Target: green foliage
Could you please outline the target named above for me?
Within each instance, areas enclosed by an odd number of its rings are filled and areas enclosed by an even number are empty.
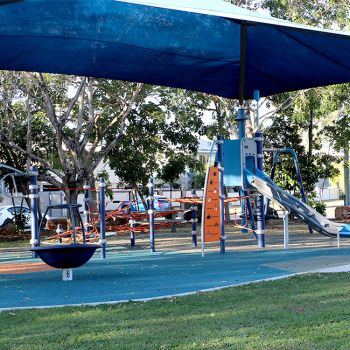
[[[327,126],[323,129],[323,133],[328,137],[329,141],[333,146],[336,150],[340,151],[341,149],[345,149],[349,147],[350,133],[350,120],[349,115],[343,115],[338,119],[331,124]]]
[[[172,184],[176,182],[180,174],[184,172],[187,164],[192,169],[197,169],[199,165],[195,158],[197,152],[198,138],[206,130],[202,120],[203,112],[210,101],[208,97],[204,95],[182,90],[147,86],[145,92],[145,96],[152,96],[152,98],[145,99],[138,109],[133,112],[128,119],[128,125],[119,146],[112,150],[108,157],[111,167],[119,178],[127,185],[134,187],[146,185],[150,176],[156,173],[165,182]]]
[[[0,79],[3,85],[0,88],[0,117],[0,131],[5,130],[10,134],[15,144],[24,149],[26,148],[27,136],[27,121],[28,107],[33,117],[32,126],[33,142],[34,152],[40,157],[50,159],[55,152],[55,149],[52,144],[51,129],[42,110],[37,106],[33,100],[29,99],[29,106],[26,108],[26,95],[22,93],[19,89],[14,87],[11,81],[15,81],[20,78],[11,72],[1,72]],[[14,147],[0,146],[0,161],[8,165],[21,170],[25,170],[27,158],[27,156]],[[11,92],[4,89],[11,89]],[[2,135],[3,138],[7,136]]]
[[[161,152],[162,145],[160,135],[158,135],[158,129],[162,122],[155,114],[155,118],[143,118],[139,113],[133,113],[128,119],[129,124],[127,131],[117,147],[112,150],[108,156],[108,159],[111,167],[119,178],[127,185],[134,187],[147,184],[149,178],[157,168],[157,154]]]
[[[204,188],[205,182],[206,173],[204,169],[202,171],[198,171],[193,173],[192,182],[192,187],[195,188],[200,188],[198,189]]]
[[[16,231],[21,232],[23,232],[25,228],[26,224],[28,224],[29,218],[21,212],[17,213],[14,216],[13,222],[14,222],[16,229]]]
[[[318,178],[331,178],[339,173],[333,165],[338,159],[331,155],[321,152],[325,134],[334,134],[334,130],[327,128],[323,130],[323,126],[328,124],[337,114],[340,110],[349,111],[349,106],[348,98],[350,89],[349,84],[341,85],[283,94],[271,97],[272,105],[279,106],[288,98],[294,103],[283,111],[283,115],[274,119],[272,129],[265,132],[270,138],[270,145],[276,147],[291,147],[295,149],[299,157],[300,166],[305,188],[311,196],[315,184]],[[344,0],[340,1],[330,0],[318,2],[299,0],[264,0],[260,5],[268,9],[273,16],[295,22],[328,28],[346,29],[349,24],[349,16],[350,6],[348,2]],[[292,159],[285,160],[283,156],[283,165],[279,164],[279,175],[276,181],[289,190],[294,190],[296,186],[296,178]],[[307,148],[302,145],[302,133],[307,133]]]
[[[174,177],[183,171],[186,163],[193,169],[198,168],[195,159],[197,149],[198,137],[206,132],[202,119],[203,114],[212,99],[207,95],[175,89],[102,79],[81,78],[72,76],[44,74],[0,73],[1,84],[0,89],[0,131],[1,135],[0,160],[19,169],[24,169],[28,160],[27,150],[28,116],[32,119],[32,137],[30,157],[36,161],[39,168],[45,171],[49,169],[55,173],[65,187],[81,187],[83,180],[93,180],[93,171],[103,158],[110,161],[112,168],[126,185],[134,187],[146,184],[150,175],[156,172],[169,178],[170,173]],[[8,147],[12,143],[17,147]]]
[[[310,194],[314,191],[315,185],[319,178],[331,178],[338,174],[336,167],[332,164],[338,160],[333,156],[320,152],[321,144],[320,140],[316,138],[314,150],[318,152],[309,157],[305,148],[302,143],[301,132],[305,124],[297,119],[290,116],[290,110],[284,115],[277,115],[274,119],[272,125],[264,130],[264,142],[266,147],[277,148],[293,148],[297,154],[304,187],[306,192]],[[296,172],[294,162],[291,156],[287,154],[282,154],[278,163],[275,178],[276,183],[286,190],[292,191],[298,196],[300,196]],[[273,155],[271,153],[266,157],[265,168],[268,173],[271,171],[272,159]]]
[[[334,29],[336,23],[339,30],[346,29],[350,23],[349,17],[350,5],[348,0],[327,0],[323,1],[303,0],[264,0],[260,3],[262,7],[269,9],[272,16],[283,19],[314,26],[320,26],[323,28]]]
[[[309,198],[308,203],[311,206],[318,212],[323,215],[326,215],[326,203],[322,201],[316,201]]]

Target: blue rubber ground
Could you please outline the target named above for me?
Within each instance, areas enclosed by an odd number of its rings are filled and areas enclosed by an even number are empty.
[[[267,267],[266,264],[302,259],[327,257],[328,260],[333,257],[341,256],[343,260],[348,256],[350,265],[350,248],[335,249],[314,249],[279,251],[259,251],[229,252],[225,254],[215,253],[207,253],[204,258],[198,253],[193,254],[185,253],[160,253],[138,252],[123,253],[110,251],[107,255],[107,260],[100,260],[98,251],[92,260],[84,266],[74,270],[74,281],[62,282],[62,274],[60,270],[16,275],[0,275],[0,308],[35,307],[89,303],[113,302],[165,296],[239,284],[246,282],[291,275],[291,271]],[[1,263],[32,261],[32,259],[0,258]]]

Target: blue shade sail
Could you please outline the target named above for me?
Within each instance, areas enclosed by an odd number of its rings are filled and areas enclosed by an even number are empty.
[[[183,88],[233,98],[239,98],[239,85],[243,88],[244,98],[252,98],[254,90],[260,90],[262,96],[305,88],[346,82],[350,81],[350,38],[347,34],[319,30],[276,19],[243,9],[219,0],[141,0],[137,3],[114,0],[32,0],[13,1],[7,0],[0,3],[0,69],[70,74],[132,81]],[[241,25],[247,25],[247,45],[245,59],[241,58]],[[241,70],[243,62],[247,69]]]

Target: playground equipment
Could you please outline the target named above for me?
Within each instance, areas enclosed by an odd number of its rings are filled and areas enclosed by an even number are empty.
[[[17,169],[10,166],[4,164],[0,164],[0,169],[4,169],[12,172],[5,174],[0,180],[0,187],[1,193],[8,197],[16,198],[21,197],[19,198],[24,198],[24,196],[18,194],[17,184],[15,180],[15,177],[22,176],[27,176],[27,174]],[[9,177],[11,180],[11,184],[14,190],[14,193],[9,194],[7,190],[6,189],[6,181]]]
[[[31,167],[28,174],[6,165],[0,164],[0,168],[12,171],[0,178],[2,193],[10,197],[23,198],[26,196],[18,194],[15,178],[15,176],[29,176],[30,182],[30,193],[29,197],[31,202],[31,209],[30,213],[31,217],[31,250],[33,253],[33,257],[39,256],[45,263],[53,267],[63,269],[63,279],[72,280],[72,273],[71,269],[84,265],[91,258],[94,253],[102,245],[87,243],[86,240],[84,226],[83,222],[80,216],[79,209],[80,205],[76,204],[65,204],[53,206],[48,206],[45,212],[38,227],[38,188],[37,179],[38,173],[35,167]],[[72,241],[68,244],[63,244],[60,238],[58,244],[45,245],[41,245],[41,238],[40,234],[44,224],[47,213],[53,209],[64,209],[68,211],[72,225]],[[5,190],[5,180],[9,178],[12,180],[12,185],[16,193],[7,194]],[[79,218],[80,228],[82,235],[82,243],[78,242],[77,235],[77,231],[75,217]]]
[[[59,223],[56,231],[57,235],[55,237],[57,243],[48,245],[40,245],[40,237],[43,227],[43,220],[41,220],[38,232],[39,232],[38,241],[39,239],[39,245],[30,249],[34,252],[47,264],[55,268],[63,269],[63,276],[67,279],[72,279],[72,268],[76,268],[81,266],[88,262],[95,252],[102,245],[87,243],[84,225],[79,212],[80,204],[64,204],[60,205],[48,206],[44,216],[52,209],[66,210],[69,214],[69,216],[72,226],[71,232],[68,239],[68,244],[61,244],[66,234]],[[80,225],[78,228],[74,219],[78,216]],[[79,240],[78,237],[78,232],[79,230]]]
[[[60,3],[47,10],[43,0],[32,2],[17,2],[4,5],[0,14],[3,23],[0,34],[4,55],[0,57],[0,68],[5,69],[74,74],[115,79],[122,79],[189,89],[231,98],[239,98],[238,124],[240,140],[245,137],[245,123],[244,100],[254,97],[258,101],[256,89],[260,89],[264,96],[311,87],[322,86],[349,81],[350,59],[348,34],[300,25],[255,13],[220,1],[194,1],[185,6],[183,1],[175,1],[169,6],[160,0],[116,1],[112,3],[102,0],[104,6],[77,1]],[[257,219],[255,231],[260,248],[264,246],[264,226],[263,195],[258,195],[256,206]],[[262,134],[258,128],[255,136],[257,157],[256,168],[262,172]],[[221,221],[221,251],[224,251],[225,235]],[[220,181],[220,209],[223,204],[222,181]],[[57,19],[56,11],[69,14]],[[80,29],[90,27],[88,37]],[[246,196],[248,189],[241,185],[242,195]],[[108,62],[104,61],[107,52],[113,59]],[[188,25],[193,29],[191,38],[188,37]],[[249,211],[249,201],[242,201],[242,208],[246,205]],[[338,61],[329,56],[329,52],[333,52]],[[62,43],[66,44],[67,50],[61,50]],[[144,17],[145,8],[148,16],[145,24]],[[30,55],[23,54],[24,46]],[[223,173],[223,162],[218,169]],[[145,35],[139,36],[140,27]],[[72,29],[67,36],[67,26]],[[9,37],[16,38],[16,45]],[[247,182],[247,188],[255,188]],[[89,16],[79,16],[86,12]],[[97,44],[90,46],[91,40]],[[144,67],[141,71],[134,67]],[[130,14],[133,22],[130,27]],[[160,16],[166,20],[159,21]]]
[[[299,164],[298,157],[294,149],[290,148],[263,148],[264,153],[265,152],[272,152],[273,154],[273,158],[271,174],[270,176],[271,180],[274,180],[277,165],[279,161],[280,155],[281,154],[290,154],[293,159],[297,177],[301,198],[302,201],[307,204],[307,199],[306,197],[301,174]],[[269,203],[269,198],[266,203],[265,212],[265,216],[267,213],[267,211]]]
[[[298,157],[294,149],[290,148],[264,148],[263,151],[266,152],[273,152],[273,161],[271,173],[270,177],[272,181],[273,180],[275,175],[276,168],[279,161],[279,155],[282,154],[290,154],[293,159],[297,177],[301,198],[302,202],[306,204],[307,204],[307,199],[306,197],[299,165],[298,158]],[[269,206],[270,199],[268,197],[265,206],[265,215],[266,217],[267,213]],[[309,225],[309,233],[312,234],[313,232],[311,227]]]
[[[222,141],[220,137],[215,143],[218,145],[216,158],[220,164],[220,168],[223,173],[223,177],[218,179],[218,183],[215,188],[219,195],[215,202],[222,204],[224,200],[221,189],[224,185],[229,186],[236,186],[240,187],[242,193],[257,192],[256,209],[257,224],[254,230],[253,216],[250,209],[249,213],[251,220],[251,224],[257,238],[259,247],[265,247],[264,216],[264,196],[271,200],[278,202],[286,211],[284,216],[285,238],[285,246],[288,246],[288,213],[292,213],[302,220],[309,226],[310,230],[313,229],[324,235],[331,237],[350,237],[350,225],[344,224],[340,224],[332,222],[307,205],[296,154],[293,150],[287,149],[280,149],[274,150],[276,160],[279,152],[288,153],[292,154],[295,164],[303,201],[301,201],[285,191],[275,184],[263,171],[263,134],[260,130],[256,132],[254,138],[245,138],[245,120],[244,109],[240,108],[236,119],[239,127],[240,140],[225,140],[221,148]],[[222,218],[219,223],[216,224],[220,226],[220,251],[224,253],[225,238],[224,231],[224,222]],[[204,253],[205,234],[204,230],[206,226],[204,222],[202,229],[202,249]],[[208,213],[212,209],[206,201],[206,205],[203,209],[203,213]],[[208,165],[207,178],[212,177],[212,169]],[[257,100],[259,99],[259,92],[253,94]],[[208,218],[203,214],[204,220]],[[249,199],[245,202],[249,205]],[[222,212],[216,215],[222,215]],[[272,177],[274,174],[274,167]],[[222,207],[220,204],[220,211]],[[223,164],[225,164],[225,170]]]
[[[284,207],[306,223],[311,227],[320,233],[330,237],[337,237],[339,232],[341,237],[350,237],[350,225],[337,223],[332,222],[319,213],[314,209],[305,203],[301,201],[279,187],[264,173],[258,170],[254,173],[245,168],[245,176],[249,184],[252,186],[265,196],[280,203]]]
[[[223,157],[225,165],[224,177],[221,181],[216,174],[217,180],[216,184],[213,179],[208,181],[206,193],[210,192],[215,193],[209,196],[210,202],[205,202],[206,204],[203,209],[203,233],[202,237],[203,247],[205,242],[220,241],[220,251],[224,253],[224,240],[225,236],[220,232],[224,228],[223,219],[218,219],[222,213],[218,207],[217,203],[224,200],[219,194],[219,189],[221,185],[232,186],[239,186],[243,192],[257,192],[260,196],[257,201],[256,209],[257,221],[263,228],[264,212],[264,206],[262,196],[279,203],[286,211],[284,219],[285,246],[288,247],[288,214],[292,213],[305,222],[310,228],[315,230],[322,234],[332,238],[341,237],[350,237],[350,225],[334,223],[323,216],[304,202],[296,198],[276,185],[264,172],[259,169],[258,160],[263,158],[258,154],[262,154],[262,147],[258,147],[258,143],[262,142],[261,131],[258,136],[252,139],[244,138],[240,140],[226,140],[223,144]],[[219,173],[216,165],[209,167],[208,175],[208,179],[212,179],[214,174]],[[302,185],[300,171],[297,167],[297,173],[299,177],[304,201],[306,200]],[[215,220],[215,225],[211,225],[214,216],[210,214],[213,210],[216,207]],[[255,231],[259,239],[259,235],[264,235],[264,229],[259,229]],[[264,237],[260,237],[260,242],[264,242]],[[254,233],[253,225],[254,223],[252,219],[251,224]],[[243,197],[242,200],[248,200],[248,197]],[[218,153],[222,150],[218,147]],[[295,153],[292,158],[296,159]],[[212,183],[215,189],[211,188]],[[290,152],[290,150],[285,150],[285,152]],[[212,233],[214,228],[216,233]],[[251,220],[253,215],[250,213]]]
[[[149,191],[146,202],[146,207],[140,205],[140,210],[135,210],[135,202],[140,201],[134,196],[134,201],[123,201],[121,206],[115,210],[106,212],[104,208],[105,206],[104,191],[98,192],[100,210],[95,213],[89,205],[90,199],[90,192],[96,189],[91,189],[88,183],[84,183],[84,211],[86,222],[86,234],[88,238],[97,233],[99,238],[99,231],[107,232],[109,236],[121,233],[130,232],[130,246],[133,247],[136,245],[136,233],[149,233],[150,241],[150,247],[151,251],[155,252],[155,231],[161,229],[166,229],[176,225],[180,225],[188,222],[188,220],[182,219],[167,219],[170,217],[184,211],[180,209],[162,209],[158,204],[156,211],[154,203],[155,198],[154,191],[154,182],[151,177],[148,186]],[[194,221],[193,217],[197,218],[197,206],[192,205],[191,212],[192,210],[192,242],[193,246],[197,246],[197,219]],[[193,204],[193,199],[183,199],[186,203]],[[177,202],[182,200],[174,199],[168,199],[167,202]],[[120,188],[109,188],[116,191],[121,189]],[[197,197],[194,191],[193,196]],[[99,226],[100,230],[95,229]],[[62,234],[66,235],[66,231]],[[171,206],[165,206],[167,208]]]
[[[41,230],[43,225],[43,221],[42,219],[38,228],[38,190],[37,179],[38,173],[35,167],[31,167],[29,175],[30,179],[30,190],[32,225],[31,251],[33,252],[33,257],[39,256],[45,263],[53,267],[63,269],[63,280],[72,280],[72,268],[80,267],[90,260],[97,248],[102,248],[102,253],[105,248],[103,244],[95,244],[87,243],[86,240],[84,226],[79,211],[80,205],[76,204],[65,204],[53,206],[49,206],[46,211],[45,216],[49,210],[56,209],[66,209],[69,214],[70,221],[72,226],[72,242],[64,244],[60,238],[58,244],[46,245],[41,245]],[[76,216],[81,225],[79,229],[82,231],[82,243],[79,243],[77,237]]]

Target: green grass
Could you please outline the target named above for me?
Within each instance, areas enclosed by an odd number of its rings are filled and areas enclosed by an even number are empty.
[[[24,248],[28,248],[28,250],[30,246],[29,239],[27,240],[10,241],[6,242],[0,242],[0,249],[3,248],[19,248],[23,247]]]
[[[70,349],[267,349],[349,349],[350,329],[350,274],[319,274],[299,276],[283,280],[249,285],[186,297],[142,303],[132,303],[94,307],[71,307],[39,310],[26,310],[0,313],[0,349],[33,349],[37,350]]]

